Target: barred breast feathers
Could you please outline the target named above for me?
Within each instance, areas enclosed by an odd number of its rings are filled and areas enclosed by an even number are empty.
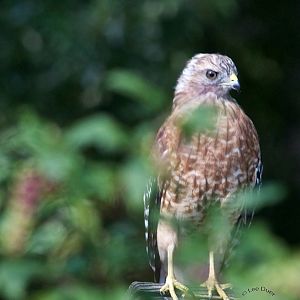
[[[236,192],[240,187],[249,185],[253,179],[254,174],[260,157],[260,153],[256,131],[251,121],[242,110],[236,102],[225,99],[219,99],[212,97],[210,102],[208,98],[204,102],[188,101],[179,108],[175,108],[158,133],[156,141],[159,159],[163,159],[169,178],[169,185],[168,192],[163,196],[162,205],[165,209],[178,215],[179,210],[181,215],[190,216],[194,215],[201,218],[199,211],[204,198],[209,198],[216,197],[220,199],[226,199],[228,195]],[[191,110],[195,109],[204,103],[217,106],[220,111],[217,122],[217,131],[216,135],[212,137],[197,133],[193,136],[188,144],[182,144],[182,131],[177,125],[177,120],[182,117]]]

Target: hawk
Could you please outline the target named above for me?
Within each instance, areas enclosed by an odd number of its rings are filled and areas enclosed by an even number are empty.
[[[158,176],[150,180],[144,195],[144,213],[147,250],[150,264],[155,273],[156,280],[164,284],[161,289],[162,294],[169,291],[172,299],[177,300],[176,288],[187,294],[188,288],[176,279],[173,262],[174,251],[180,242],[180,228],[186,224],[193,224],[195,232],[200,234],[207,211],[206,207],[213,203],[218,205],[220,211],[225,210],[227,204],[237,201],[239,191],[250,190],[261,183],[262,167],[260,149],[257,132],[252,122],[230,94],[231,89],[238,91],[240,87],[237,76],[237,68],[229,57],[218,54],[197,54],[188,62],[177,82],[173,103],[172,112],[158,131],[152,153],[155,163],[158,168]],[[217,276],[216,260],[215,256],[226,251],[211,247],[208,252],[209,264],[208,279],[203,283],[207,287],[210,297],[214,288],[223,300],[229,299],[225,291],[226,286],[219,283]],[[185,134],[184,125],[194,112],[201,108],[213,110],[214,114],[210,115],[214,125],[207,128],[196,128],[190,135]],[[242,206],[238,205],[231,210],[230,221],[232,225],[236,224],[246,215]],[[155,211],[159,211],[159,217],[155,218]]]

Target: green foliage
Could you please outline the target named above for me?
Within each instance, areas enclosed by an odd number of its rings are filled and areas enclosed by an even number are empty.
[[[196,132],[202,132],[208,134],[214,132],[216,126],[217,118],[218,111],[213,107],[209,106],[204,106],[198,108],[194,110],[185,117],[183,121],[181,126],[184,133],[186,137],[190,137]]]
[[[124,70],[114,70],[110,71],[107,77],[107,88],[122,95],[126,96],[138,102],[142,103],[149,109],[154,110],[158,110],[162,105],[166,98],[162,91],[161,91],[156,87],[153,86],[149,83],[141,79],[141,77],[131,72]]]
[[[71,299],[76,292],[78,299],[94,299],[95,295],[103,295],[102,284],[89,288],[86,284],[100,277],[109,285],[116,284],[116,280],[123,282],[122,275],[133,271],[130,261],[134,260],[140,267],[135,266],[134,270],[145,268],[144,244],[137,231],[134,218],[131,222],[120,221],[120,224],[109,217],[112,208],[119,209],[121,219],[125,217],[126,206],[131,211],[140,214],[142,210],[142,194],[148,175],[146,162],[142,162],[142,158],[128,158],[128,163],[118,165],[111,159],[96,159],[84,153],[91,150],[111,155],[129,152],[129,130],[122,129],[110,116],[98,115],[81,121],[63,130],[54,124],[38,118],[34,113],[21,113],[19,122],[1,134],[0,139],[2,144],[1,153],[3,164],[9,169],[2,172],[2,182],[10,188],[2,190],[5,200],[2,204],[0,252],[3,260],[0,279],[2,296],[8,299],[23,299],[30,292],[30,298],[62,299],[66,297]],[[65,288],[63,281],[78,281],[73,293],[72,286]],[[43,285],[48,282],[54,286],[53,290],[43,291]],[[120,198],[124,189],[127,193],[123,195],[125,207],[120,206]],[[28,288],[32,282],[37,282],[37,291]],[[128,244],[128,239],[133,242]]]
[[[31,280],[40,276],[43,277],[44,275],[44,271],[42,266],[39,262],[31,260],[25,259],[19,260],[13,259],[15,260],[9,260],[3,261],[0,265],[0,280],[1,296],[5,297],[8,299],[20,299],[24,298],[25,294],[26,286],[29,282]]]
[[[91,286],[86,285],[82,285],[75,284],[64,287],[55,289],[47,290],[43,292],[39,293],[31,299],[38,300],[81,300],[96,299],[119,300],[124,300],[127,298],[124,296],[127,290],[119,288],[112,291],[104,291]]]
[[[124,151],[129,139],[126,133],[119,124],[108,115],[102,114],[104,115],[99,115],[93,116],[81,121],[70,129],[66,136],[66,139],[70,146],[76,148],[84,148],[90,146],[98,147],[100,151]]]
[[[243,295],[243,299],[268,299],[272,296],[266,292],[264,288],[273,291],[275,295],[273,299],[299,299],[299,287],[298,283],[300,274],[299,270],[299,251],[292,253],[286,244],[272,236],[266,225],[258,223],[246,232],[237,250],[236,257],[236,261],[228,271],[228,276],[233,283],[239,295]],[[259,292],[251,291],[252,287],[259,287]],[[244,272],[245,268],[248,272]]]
[[[283,3],[266,0],[259,4],[233,0],[193,1],[174,0],[86,1],[48,1],[17,0],[2,1],[0,15],[0,79],[0,298],[5,300],[126,299],[125,290],[132,280],[153,280],[144,248],[142,197],[147,180],[154,172],[149,156],[156,131],[171,108],[172,91],[177,78],[187,59],[197,52],[218,52],[228,54],[237,62],[243,93],[236,98],[249,114],[258,128],[267,178],[261,193],[248,193],[240,195],[238,204],[250,210],[256,207],[260,211],[250,230],[245,230],[236,255],[225,275],[233,284],[239,296],[250,287],[265,286],[274,291],[278,299],[299,299],[300,257],[296,226],[291,220],[298,218],[299,199],[299,185],[296,179],[299,160],[297,125],[299,105],[295,91],[299,81],[297,61],[300,48],[289,39],[298,35],[300,18],[293,18],[295,7],[288,2]],[[185,267],[191,282],[196,281],[190,266],[207,261],[208,242],[205,237],[210,233],[214,243],[220,240],[220,229],[228,228],[227,215],[220,217],[217,210],[212,209],[202,236],[193,235],[183,243],[175,259]],[[196,130],[213,131],[215,112],[207,108],[195,111],[182,124],[188,138]],[[247,293],[241,299],[269,299],[267,293]],[[293,248],[287,242],[294,242]]]

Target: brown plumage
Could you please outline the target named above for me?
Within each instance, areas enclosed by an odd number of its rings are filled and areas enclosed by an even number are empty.
[[[180,221],[190,222],[200,229],[206,212],[206,208],[211,202],[218,203],[223,207],[230,201],[234,201],[236,193],[247,188],[256,186],[260,181],[262,169],[259,144],[257,134],[252,122],[228,92],[232,89],[239,89],[236,66],[229,57],[216,54],[198,54],[190,60],[178,80],[171,114],[159,130],[157,135],[153,153],[154,160],[159,167],[159,177],[155,182],[158,187],[154,188],[154,180],[145,195],[145,217],[147,248],[151,264],[155,272],[160,274],[160,282],[167,280],[161,292],[169,290],[173,299],[177,299],[174,288],[178,288],[186,292],[186,288],[176,281],[173,269],[170,265],[172,261],[173,252],[178,243],[178,230],[167,221],[172,218],[180,225]],[[209,112],[211,125],[204,125],[187,134],[183,127],[198,109],[203,109],[203,114]],[[209,277],[206,283],[210,294],[215,287],[223,299],[228,299],[225,293],[221,291],[214,274],[214,267],[211,266]],[[158,223],[151,221],[151,214],[156,206],[160,206],[160,213],[161,217]],[[231,223],[235,223],[242,213],[242,208],[237,208],[232,212]],[[213,253],[215,249],[211,249],[209,264],[213,264]]]

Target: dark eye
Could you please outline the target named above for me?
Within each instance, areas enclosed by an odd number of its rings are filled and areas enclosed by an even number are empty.
[[[211,70],[207,70],[206,75],[207,78],[211,80],[213,80],[217,78],[218,74],[218,72]]]

